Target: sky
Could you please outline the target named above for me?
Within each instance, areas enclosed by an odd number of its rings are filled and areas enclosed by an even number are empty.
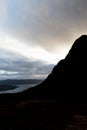
[[[60,60],[66,56],[75,39],[82,35],[87,33],[87,0],[0,0],[0,79],[17,78],[43,78],[47,76],[51,71],[54,65],[58,63],[59,61]]]

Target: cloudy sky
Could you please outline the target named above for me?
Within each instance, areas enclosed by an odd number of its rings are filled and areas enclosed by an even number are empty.
[[[41,78],[47,76],[47,75],[51,70],[56,63],[61,59],[65,57],[73,43],[75,39],[79,37],[80,35],[85,34],[87,33],[87,0],[0,0],[0,79],[11,78]]]

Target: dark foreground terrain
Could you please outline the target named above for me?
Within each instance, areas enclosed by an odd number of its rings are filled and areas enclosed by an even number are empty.
[[[46,129],[51,130],[49,129],[58,130],[86,130],[87,128],[87,110],[85,106],[82,108],[81,106],[77,107],[76,108],[77,104],[74,106],[66,104],[58,104],[58,102],[54,100],[27,100],[14,104],[15,103],[11,104],[7,103],[7,104],[0,106],[0,130],[4,129],[9,130],[28,130],[39,129],[44,130]],[[85,110],[84,108],[85,107]]]
[[[46,130],[45,129],[51,130],[49,129],[58,130],[87,130],[87,78],[87,37],[85,34],[75,41],[71,49],[66,57],[57,64],[54,68],[52,72],[47,78],[47,79],[35,87],[29,89],[24,91],[24,92],[13,94],[4,94],[0,95],[0,129],[5,129],[11,130],[9,129],[18,130],[25,130],[30,129],[28,130],[36,129]]]

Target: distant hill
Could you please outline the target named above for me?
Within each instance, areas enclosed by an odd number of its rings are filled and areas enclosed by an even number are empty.
[[[21,85],[30,84],[34,84],[41,83],[42,80],[34,79],[8,79],[6,80],[0,80],[0,85]]]
[[[17,88],[17,86],[11,85],[0,85],[0,92],[8,90],[12,90]]]

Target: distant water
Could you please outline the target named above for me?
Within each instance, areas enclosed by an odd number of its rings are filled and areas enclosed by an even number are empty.
[[[17,85],[17,88],[16,88],[12,90],[1,91],[0,94],[3,93],[14,93],[21,92],[28,89],[37,85],[38,84],[26,84],[24,85]]]

